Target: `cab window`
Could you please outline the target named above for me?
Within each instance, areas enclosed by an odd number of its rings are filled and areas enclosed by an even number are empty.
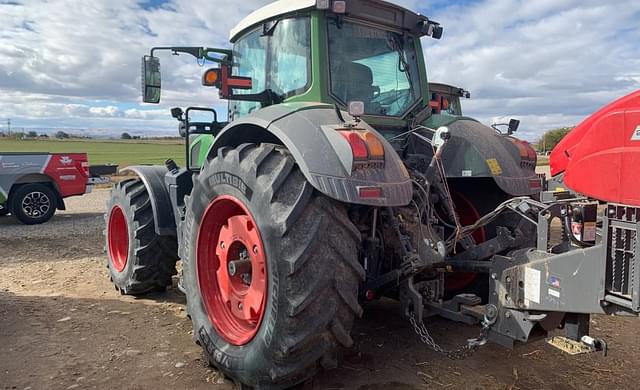
[[[272,30],[265,34],[265,29],[261,27],[236,41],[233,51],[234,63],[234,74],[252,78],[254,87],[250,90],[236,90],[235,94],[257,94],[269,90],[284,99],[300,94],[307,90],[310,84],[310,76],[311,60],[310,21],[309,17],[300,17],[281,20],[271,26]],[[263,107],[260,102],[229,101],[229,116],[232,121]]]

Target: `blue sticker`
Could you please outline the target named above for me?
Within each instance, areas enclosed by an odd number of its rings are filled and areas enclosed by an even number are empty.
[[[555,288],[560,289],[561,287],[560,283],[560,279],[554,276],[550,276],[548,282],[549,285]]]

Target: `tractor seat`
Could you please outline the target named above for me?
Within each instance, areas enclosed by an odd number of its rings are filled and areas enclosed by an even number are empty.
[[[337,67],[332,85],[333,92],[342,100],[346,103],[353,101],[361,101],[365,103],[367,113],[376,112],[375,110],[381,106],[376,103],[372,103],[376,92],[379,92],[379,87],[373,86],[373,74],[370,68],[362,64],[351,62],[346,62]]]

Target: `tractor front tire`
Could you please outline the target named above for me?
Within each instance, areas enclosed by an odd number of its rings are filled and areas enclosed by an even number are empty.
[[[359,232],[348,218],[344,207],[316,192],[306,180],[291,155],[284,148],[269,144],[245,144],[235,148],[219,149],[217,156],[208,161],[196,179],[191,196],[187,200],[187,211],[185,219],[185,254],[183,274],[187,300],[187,309],[193,323],[194,338],[203,348],[208,362],[242,385],[258,388],[282,389],[301,383],[314,375],[320,367],[330,368],[337,365],[338,346],[351,346],[353,342],[350,333],[354,318],[363,314],[357,298],[359,283],[366,274],[358,260]]]
[[[156,234],[150,197],[144,183],[138,178],[125,180],[114,185],[107,206],[105,239],[106,237],[107,265],[111,279],[115,286],[122,294],[137,295],[155,291],[163,291],[172,284],[172,275],[176,275],[177,247],[177,239],[172,236],[160,236]]]

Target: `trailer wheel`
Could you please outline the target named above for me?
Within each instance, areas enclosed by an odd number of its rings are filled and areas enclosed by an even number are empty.
[[[172,282],[172,275],[176,275],[177,247],[176,238],[171,236],[160,236],[155,233],[154,220],[149,194],[143,182],[137,178],[123,181],[114,185],[107,207],[105,218],[107,228],[105,232],[107,257],[107,265],[111,279],[118,290],[123,294],[136,295],[154,291],[164,291]]]
[[[245,144],[233,149],[225,148],[207,163],[195,181],[191,196],[187,200],[187,211],[185,219],[185,254],[183,276],[187,299],[187,308],[193,322],[194,336],[210,363],[241,384],[261,388],[285,388],[300,383],[314,375],[320,367],[335,367],[338,346],[352,346],[350,332],[354,318],[362,313],[357,297],[359,283],[366,273],[358,261],[359,233],[339,204],[315,192],[287,151],[274,145]]]
[[[28,225],[41,224],[47,222],[54,215],[56,208],[56,194],[52,188],[45,184],[36,183],[20,185],[11,195],[11,207],[10,205],[11,214],[23,223]]]

